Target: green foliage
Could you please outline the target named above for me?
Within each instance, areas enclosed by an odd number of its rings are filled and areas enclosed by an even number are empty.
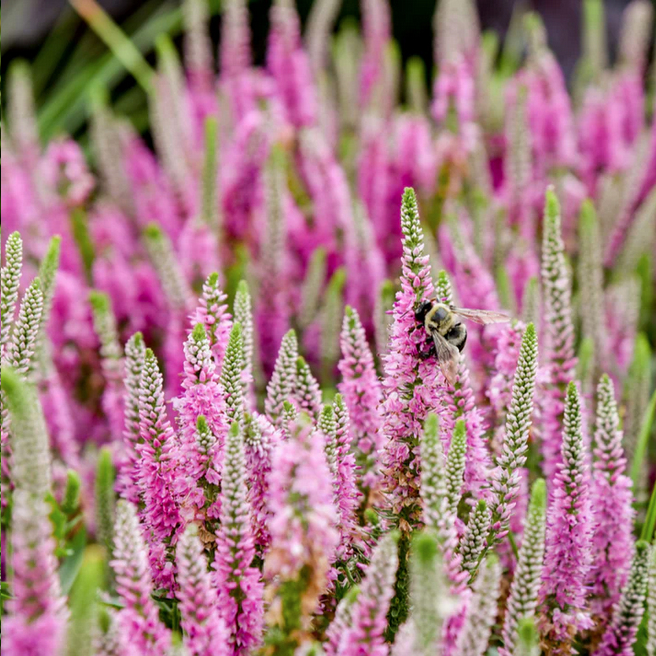
[[[388,626],[385,633],[385,637],[388,642],[393,642],[396,635],[399,629],[405,622],[410,611],[410,574],[409,567],[410,545],[411,538],[407,533],[403,532],[399,538],[398,549],[399,566],[398,566],[395,584],[395,594],[391,601],[387,617]]]
[[[316,316],[323,287],[326,275],[326,252],[324,247],[318,247],[313,251],[303,283],[301,294],[301,307],[298,320],[300,329],[306,329],[312,322]]]
[[[539,636],[535,626],[535,621],[531,618],[524,618],[519,622],[517,656],[538,656],[540,652],[538,641]]]
[[[64,493],[61,504],[62,512],[67,515],[71,515],[77,511],[79,507],[81,480],[77,472],[69,469],[67,472],[67,478]]]
[[[274,649],[275,656],[294,656],[299,645],[299,638],[303,632],[303,622],[302,597],[311,582],[312,576],[311,568],[306,565],[301,570],[296,579],[283,581],[279,587],[278,595],[280,600],[281,610],[279,622],[272,627],[265,637],[265,645]]]
[[[78,249],[82,261],[87,282],[91,283],[92,277],[92,270],[96,255],[94,244],[89,231],[87,212],[79,208],[75,208],[70,215],[70,221],[73,237]]]
[[[638,489],[642,465],[645,460],[650,437],[655,425],[654,420],[656,416],[656,391],[654,391],[644,415],[630,471],[630,476],[633,483],[634,489]]]
[[[46,253],[40,263],[38,275],[41,281],[42,290],[44,295],[44,322],[47,321],[55,289],[55,279],[59,267],[61,247],[61,236],[54,236],[50,241]]]
[[[218,231],[219,227],[217,188],[217,172],[218,168],[217,163],[218,152],[217,135],[217,121],[215,117],[207,116],[205,123],[205,147],[203,168],[202,185],[201,220],[214,231]]]
[[[103,582],[104,560],[103,553],[97,549],[89,548],[84,555],[83,561],[69,597],[69,605],[71,612],[71,616],[69,624],[67,646],[67,656],[91,656],[97,616],[97,594]]]
[[[98,540],[107,550],[107,555],[111,554],[113,539],[113,530],[115,519],[115,498],[114,485],[115,473],[110,448],[104,447],[100,451],[96,470],[95,489],[96,520]]]

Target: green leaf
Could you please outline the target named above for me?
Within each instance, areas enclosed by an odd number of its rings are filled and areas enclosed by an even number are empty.
[[[49,518],[53,526],[53,534],[59,543],[65,538],[66,532],[67,516],[61,509],[58,503],[52,494],[48,493],[46,496],[46,502],[50,505],[51,509],[49,516]]]
[[[70,549],[70,553],[63,562],[59,570],[60,581],[63,595],[67,595],[70,591],[79,573],[83,561],[87,540],[86,528],[82,528],[73,538],[68,545]]]
[[[65,490],[61,505],[61,510],[66,516],[73,514],[77,509],[79,505],[79,501],[81,485],[81,480],[76,471],[68,470]]]
[[[636,490],[639,484],[640,475],[642,464],[647,456],[647,450],[650,435],[654,426],[654,420],[656,413],[656,390],[652,395],[644,416],[639,435],[630,472],[630,477],[633,483],[633,489]]]
[[[644,524],[642,528],[641,536],[641,540],[651,541],[655,538],[656,522],[656,483],[653,488]]]
[[[12,597],[10,590],[9,583],[5,581],[1,582],[0,595],[3,600],[6,599],[11,599]]]
[[[83,210],[76,209],[71,213],[70,220],[74,239],[78,247],[88,282],[91,282],[91,273],[95,256],[94,244],[89,231],[87,216]]]

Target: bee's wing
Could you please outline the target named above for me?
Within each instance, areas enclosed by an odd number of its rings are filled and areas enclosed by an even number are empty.
[[[457,374],[457,369],[459,357],[459,352],[457,348],[451,344],[437,331],[433,330],[431,333],[435,346],[437,359],[439,366],[447,381],[451,386],[455,385]]]
[[[465,318],[480,324],[486,325],[491,324],[511,321],[508,315],[495,311],[461,308],[450,308],[453,312]]]

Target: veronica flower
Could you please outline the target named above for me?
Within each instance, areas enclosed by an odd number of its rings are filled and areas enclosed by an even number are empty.
[[[275,349],[289,327],[289,307],[288,291],[284,283],[287,236],[287,222],[293,200],[289,197],[284,176],[285,156],[280,147],[276,145],[269,156],[264,173],[262,184],[262,208],[265,224],[260,256],[261,264],[259,298],[257,317],[260,339],[259,346],[263,365],[267,374],[271,371]]]
[[[164,357],[166,365],[167,379],[167,390],[170,396],[175,396],[179,389],[179,380],[176,375],[181,371],[183,364],[179,344],[183,337],[183,327],[181,316],[188,308],[193,295],[177,259],[170,239],[157,224],[151,223],[145,229],[143,235],[144,243],[153,267],[158,275],[169,309],[164,348]]]
[[[213,60],[211,42],[209,38],[209,12],[204,3],[197,0],[187,0],[183,5],[183,13],[185,28],[185,37],[184,48],[185,60],[191,79],[200,86],[204,86],[210,83],[213,76]]]
[[[273,372],[267,388],[265,403],[266,414],[275,426],[279,426],[283,408],[283,403],[288,400],[295,386],[296,370],[296,362],[298,355],[298,343],[294,331],[289,331],[283,338]]]
[[[337,514],[332,501],[333,496],[330,473],[326,459],[320,432],[311,432],[309,428],[296,426],[290,438],[274,450],[269,492],[271,545],[264,564],[264,575],[269,584],[268,595],[272,600],[267,617],[268,626],[277,628],[279,644],[293,648],[307,641],[310,616],[317,608],[320,594],[328,587],[328,573],[338,545]]]
[[[512,396],[506,417],[506,425],[505,436],[492,478],[493,499],[491,503],[492,521],[492,535],[495,540],[501,540],[508,531],[510,519],[520,490],[520,468],[525,464],[533,409],[533,401],[538,353],[537,336],[533,324],[528,324],[523,337],[512,389]]]
[[[255,404],[253,383],[254,377],[255,358],[254,349],[254,324],[251,298],[247,283],[242,280],[238,286],[234,301],[234,320],[241,324],[244,356],[245,364],[242,376],[245,398],[250,409],[254,409]]]
[[[535,214],[532,204],[532,162],[531,137],[527,107],[527,99],[528,91],[526,85],[520,84],[511,84],[508,89],[507,99],[509,107],[505,123],[505,133],[508,144],[508,148],[504,163],[504,185],[508,206],[508,221],[511,226],[517,226],[522,237],[529,240],[534,238],[535,230]]]
[[[123,391],[124,362],[122,349],[119,342],[116,320],[111,308],[109,296],[99,292],[92,292],[90,296],[95,330],[100,340],[100,352],[102,360],[101,364],[105,378],[106,387],[103,393],[103,408],[108,419],[111,435],[120,435],[124,424]]]
[[[298,128],[311,125],[316,122],[317,106],[316,92],[312,78],[310,63],[306,53],[301,46],[299,19],[294,5],[287,0],[277,0],[271,11],[271,27],[267,55],[267,67],[276,82],[288,122]]]
[[[398,534],[393,532],[383,538],[374,551],[364,579],[360,586],[360,593],[351,606],[349,627],[342,633],[336,653],[342,656],[383,656],[388,653],[383,634],[387,625],[386,616],[394,590],[394,582],[398,561],[397,548]]]
[[[384,357],[385,376],[383,382],[385,397],[383,404],[383,432],[387,440],[382,459],[386,490],[392,510],[398,518],[402,530],[407,531],[420,522],[419,487],[419,455],[416,449],[424,418],[437,405],[437,395],[444,378],[434,362],[422,358],[423,351],[428,348],[428,336],[423,327],[418,325],[414,315],[415,305],[433,296],[434,290],[428,258],[424,253],[424,243],[414,191],[408,187],[403,194],[401,214],[403,245],[401,288],[394,306],[394,321],[391,331],[389,352]]]
[[[129,641],[128,637],[122,630],[117,620],[117,612],[108,613],[107,626],[106,630],[98,632],[93,641],[94,654],[97,656],[138,656],[137,648],[133,643]]]
[[[358,482],[363,493],[365,508],[375,500],[380,482],[380,474],[378,462],[378,452],[382,446],[381,416],[378,408],[382,398],[381,384],[376,374],[372,353],[366,340],[366,336],[357,311],[347,305],[345,312],[341,336],[342,357],[338,366],[343,380],[338,386],[349,412],[357,464],[360,468]]]
[[[231,316],[227,309],[227,296],[221,289],[219,285],[219,273],[211,273],[203,284],[202,291],[198,304],[191,317],[192,327],[201,322],[205,328],[211,349],[216,365],[220,371],[232,326]]]
[[[561,441],[560,428],[563,419],[566,386],[573,377],[576,364],[574,349],[574,330],[571,313],[571,291],[561,232],[560,209],[556,196],[552,189],[548,189],[546,194],[541,277],[545,340],[545,364],[549,368],[550,380],[543,399],[541,436],[543,459],[543,470],[549,480],[555,473],[557,464],[560,460],[559,454]]]
[[[225,396],[226,413],[229,421],[237,421],[243,429],[244,417],[244,401],[243,374],[245,366],[244,352],[241,325],[234,322],[230,335],[228,345],[226,349],[220,380]]]
[[[326,446],[326,457],[333,476],[334,498],[335,506],[339,517],[338,526],[341,535],[340,556],[343,560],[349,556],[354,542],[359,536],[357,517],[357,509],[359,505],[359,493],[356,486],[355,463],[354,457],[350,450],[349,415],[342,396],[339,394],[335,396],[334,406],[324,406],[319,419],[318,426],[325,438]]]
[[[352,215],[352,228],[345,231],[344,240],[344,262],[348,283],[345,287],[344,294],[346,302],[358,309],[363,317],[371,317],[375,309],[376,300],[371,293],[371,289],[378,289],[385,276],[385,265],[382,252],[376,240],[373,223],[368,215],[364,206],[361,202],[355,201]]]
[[[227,626],[231,651],[234,656],[244,656],[260,643],[261,638],[263,613],[262,584],[259,570],[252,565],[255,552],[250,516],[251,511],[247,500],[246,479],[247,474],[242,433],[238,423],[234,421],[228,433],[222,471],[222,486],[221,521],[217,534],[217,546],[214,563],[215,573],[214,582],[219,594],[219,611]]]
[[[458,552],[457,512],[464,469],[464,447],[466,446],[464,424],[461,420],[457,423],[458,430],[452,439],[448,466],[445,458],[439,433],[438,417],[432,414],[427,417],[421,444],[422,470],[421,475],[421,495],[423,503],[423,518],[425,526],[438,537],[445,562],[445,569],[450,581],[457,585],[461,584],[469,575],[462,571],[462,557]]]
[[[248,70],[251,66],[249,17],[246,3],[241,0],[230,0],[225,7],[225,16],[222,26],[219,57],[222,81],[226,86],[235,116],[243,115],[253,108],[254,101],[252,84]]]
[[[123,382],[125,397],[123,402],[124,410],[123,450],[117,480],[117,489],[120,495],[135,505],[140,499],[140,492],[138,482],[137,459],[137,446],[141,440],[139,421],[139,390],[145,357],[145,344],[141,333],[135,333],[128,341],[125,347],[124,378]]]
[[[460,541],[458,549],[460,555],[462,559],[462,569],[470,573],[470,579],[474,580],[480,561],[481,557],[487,547],[487,535],[490,529],[491,515],[490,511],[485,500],[481,499],[471,511],[465,531]]]
[[[293,393],[297,401],[300,410],[308,413],[315,421],[318,419],[321,409],[321,400],[322,396],[318,381],[314,377],[309,366],[303,357],[299,356],[296,363],[295,387]]]
[[[647,630],[647,639],[646,646],[648,656],[654,656],[656,653],[656,549],[652,547],[649,566],[647,604],[648,615]]]
[[[542,578],[545,542],[546,487],[543,479],[538,479],[533,485],[530,503],[526,518],[522,544],[510,591],[502,633],[504,645],[500,652],[504,656],[511,656],[514,652],[523,621],[532,621],[538,604],[538,595]]]
[[[41,409],[33,389],[21,380],[18,374],[6,366],[2,367],[2,388],[12,420],[12,433],[14,465],[13,470],[14,491],[12,497],[11,565],[13,570],[11,598],[6,602],[7,615],[4,619],[2,630],[2,654],[32,654],[36,656],[48,656],[60,652],[64,643],[67,617],[66,602],[60,587],[52,528],[49,518],[49,508],[43,499],[50,486],[50,458],[47,435]]]
[[[649,576],[649,563],[651,551],[649,544],[645,541],[638,541],[636,547],[628,579],[620,597],[613,608],[612,618],[602,638],[601,643],[594,653],[598,656],[630,656],[634,653],[633,648],[644,610],[644,605]]]
[[[493,371],[487,384],[486,394],[494,413],[494,444],[503,444],[505,437],[505,419],[511,402],[513,381],[517,367],[522,339],[526,325],[522,321],[517,321],[501,326],[496,341]],[[492,450],[496,450],[495,445]]]
[[[5,603],[6,615],[3,619],[2,634],[2,654],[8,656],[16,654],[28,654],[35,656],[49,656],[60,653],[65,643],[67,612],[65,598],[62,594],[57,569],[57,560],[54,554],[55,544],[49,519],[49,508],[43,500],[22,489],[15,489],[12,496],[12,550],[11,565],[13,570],[12,587],[12,597]]]
[[[258,414],[246,416],[244,440],[244,446],[248,478],[248,501],[252,510],[252,521],[255,544],[260,550],[264,551],[268,548],[270,537],[268,525],[270,517],[268,504],[269,490],[269,477],[271,470],[274,449],[282,439],[282,435],[265,416]]]
[[[336,656],[344,633],[352,627],[352,615],[355,603],[360,591],[358,586],[352,586],[337,606],[334,617],[327,630],[326,635],[327,641],[325,645],[327,656]]]
[[[607,344],[604,340],[603,329],[604,325],[603,314],[604,310],[603,295],[603,271],[601,238],[599,224],[593,203],[588,198],[581,207],[579,231],[580,235],[580,247],[579,278],[580,294],[583,301],[580,308],[583,335],[593,340],[596,364],[605,361]]]
[[[151,349],[146,349],[143,369],[139,391],[139,423],[142,442],[136,446],[140,459],[138,465],[138,479],[144,506],[143,513],[147,529],[146,538],[149,545],[150,561],[156,586],[172,590],[174,584],[174,565],[170,551],[181,527],[181,516],[174,489],[176,475],[171,456],[174,451],[176,438],[164,406],[163,379],[154,354]]]
[[[579,394],[575,384],[569,383],[567,390],[561,453],[562,459],[553,478],[553,488],[547,516],[546,551],[541,598],[543,613],[541,620],[545,626],[545,634],[562,653],[570,653],[572,640],[578,631],[593,627],[586,606],[586,584],[592,562],[592,542],[593,521],[590,503],[588,460],[583,439],[581,408]]]
[[[144,231],[144,243],[151,261],[160,279],[164,293],[172,309],[184,310],[193,296],[181,270],[170,240],[157,223],[150,223]]]
[[[217,598],[211,584],[210,576],[207,570],[207,561],[204,554],[201,541],[189,526],[180,537],[176,549],[179,590],[178,595],[181,618],[181,625],[186,634],[184,642],[191,656],[229,656],[228,636],[225,624],[219,615]]]
[[[458,420],[455,425],[452,436],[447,457],[446,474],[447,496],[449,510],[455,515],[463,493],[463,478],[466,462],[466,453],[468,449],[466,427],[463,420]]]
[[[0,342],[3,358],[5,347],[10,340],[11,325],[13,324],[22,269],[23,251],[23,244],[19,232],[13,232],[7,239],[5,246],[5,255],[6,263],[1,272],[1,279],[2,293],[0,301],[1,307],[1,321]]]
[[[632,503],[631,480],[624,473],[626,463],[622,447],[622,435],[612,381],[605,374],[600,380],[597,390],[597,410],[592,487],[591,494],[594,524],[592,569],[590,573],[594,602],[593,609],[600,617],[606,615],[618,600],[630,568],[633,545],[632,529],[634,514]]]
[[[429,532],[415,534],[412,543],[412,550],[410,564],[410,596],[412,603],[412,609],[408,622],[411,626],[412,643],[413,649],[410,653],[427,656],[437,653],[438,646],[442,641],[442,634],[445,619],[454,611],[454,601],[449,593],[442,570],[442,559],[440,555],[436,538]]]
[[[160,623],[158,609],[151,597],[153,591],[148,558],[139,523],[134,507],[128,501],[120,500],[117,507],[113,558],[111,565],[115,573],[117,592],[125,605],[118,613],[117,621],[121,631],[125,633],[129,643],[133,643],[140,652],[147,656],[160,656],[171,644],[171,633]]]
[[[178,412],[180,431],[179,441],[175,445],[175,458],[179,472],[175,479],[176,493],[184,502],[183,512],[191,518],[195,517],[202,521],[206,518],[217,519],[220,502],[206,486],[218,484],[217,464],[221,455],[227,429],[226,406],[226,397],[218,376],[216,362],[212,353],[210,340],[203,324],[198,323],[187,339],[184,348],[185,361],[184,368],[185,375],[182,382],[183,394],[174,400],[174,406]],[[203,448],[199,441],[198,422],[203,417],[203,433],[207,432],[207,439],[203,438]]]
[[[41,327],[44,299],[40,279],[35,278],[26,291],[21,301],[19,312],[11,335],[11,339],[7,346],[6,363],[15,369],[17,373],[27,376],[33,364],[37,339]]]
[[[366,108],[372,104],[372,95],[377,91],[380,95],[375,97],[381,100],[386,96],[381,88],[385,74],[385,63],[386,49],[391,36],[390,8],[385,0],[367,0],[363,5],[363,23],[364,51],[362,59],[360,74],[360,106]]]
[[[462,656],[483,656],[486,652],[488,643],[497,614],[497,603],[500,592],[501,574],[501,566],[497,557],[492,553],[482,565],[480,573],[473,586],[473,596],[468,607],[466,620],[460,636],[460,647]]]
[[[529,24],[530,38],[530,56],[527,69],[522,74],[528,89],[527,104],[528,108],[534,164],[538,176],[542,177],[553,167],[570,166],[574,163],[576,155],[576,147],[572,109],[563,74],[553,54],[546,45],[546,32],[538,16],[532,13]]]

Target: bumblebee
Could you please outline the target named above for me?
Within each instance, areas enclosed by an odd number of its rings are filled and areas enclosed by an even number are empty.
[[[511,320],[507,315],[494,311],[459,308],[440,302],[436,299],[421,302],[415,311],[415,318],[418,323],[424,326],[425,330],[432,338],[432,347],[429,355],[435,355],[441,370],[449,384],[454,385],[456,380],[459,357],[467,342],[467,329],[460,319],[462,317],[483,325],[505,322]]]

